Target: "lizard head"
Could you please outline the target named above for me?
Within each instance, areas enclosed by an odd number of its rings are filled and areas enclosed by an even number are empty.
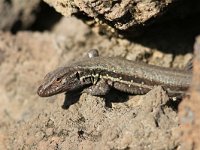
[[[82,85],[79,77],[79,73],[71,68],[67,67],[61,67],[47,74],[44,78],[43,82],[39,87],[37,92],[39,96],[44,97],[46,97],[58,94],[64,92],[72,91],[76,89],[81,87]]]

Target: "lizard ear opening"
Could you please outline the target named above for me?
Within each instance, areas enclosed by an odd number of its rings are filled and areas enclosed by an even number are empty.
[[[75,75],[78,80],[80,80],[80,76],[78,72],[77,71]]]

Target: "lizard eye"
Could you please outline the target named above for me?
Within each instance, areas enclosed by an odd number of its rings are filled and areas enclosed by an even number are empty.
[[[61,81],[61,77],[59,77],[55,79],[57,80],[55,81],[60,82]]]

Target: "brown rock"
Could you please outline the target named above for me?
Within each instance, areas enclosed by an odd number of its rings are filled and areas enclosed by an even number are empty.
[[[33,12],[36,10],[37,10],[40,2],[40,0],[29,1],[13,0],[6,1],[4,0],[0,0],[0,29],[3,30],[9,30],[14,28],[18,26],[23,29],[24,28],[25,28],[29,25],[35,21],[36,13]]]
[[[191,1],[179,0],[179,3],[177,3],[177,0],[166,0],[162,1],[158,0],[120,0],[122,1],[100,0],[43,0],[46,2],[51,6],[52,6],[59,12],[65,16],[69,16],[73,14],[84,21],[89,25],[96,31],[100,33],[106,34],[110,36],[119,36],[124,35],[130,37],[135,37],[146,29],[144,28],[148,26],[154,22],[159,21],[161,16],[170,10],[171,16],[169,12],[169,17],[166,17],[164,20],[167,18],[174,18],[175,14],[182,17],[195,12],[199,12],[199,0]],[[171,10],[170,8],[174,8],[172,6],[175,8]]]
[[[200,148],[200,37],[196,37],[196,42],[194,46],[195,53],[195,57],[193,63],[193,75],[192,84],[189,92],[191,93],[190,97],[186,97],[181,104],[179,108],[179,114],[180,120],[181,126],[180,124],[181,138],[181,149],[186,150],[199,150]]]

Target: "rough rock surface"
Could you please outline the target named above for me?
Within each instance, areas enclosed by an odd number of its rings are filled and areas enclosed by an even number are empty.
[[[185,150],[189,150],[196,149],[196,150],[200,149],[200,110],[199,112],[200,108],[200,37],[197,37],[196,40],[195,47],[194,45],[195,52],[195,56],[193,66],[193,71],[194,73],[193,78],[192,85],[190,89],[191,96],[184,99],[180,106],[179,107],[180,109],[179,114],[180,120],[181,126],[180,124],[181,138],[181,149]]]
[[[10,134],[9,144],[11,149],[15,148],[20,149],[24,148],[27,149],[83,149],[130,149],[173,149],[178,146],[177,135],[174,135],[174,131],[178,129],[177,118],[177,113],[167,106],[169,99],[164,91],[159,86],[145,96],[132,98],[126,103],[113,104],[112,109],[106,109],[104,99],[90,96],[85,94],[82,95],[78,102],[66,110],[61,109],[58,102],[46,106],[44,111],[28,122],[18,124],[17,126],[12,126]]]
[[[29,1],[15,0],[10,0],[4,1],[6,0],[0,0],[0,29],[3,30],[8,30],[12,29],[17,28],[17,26],[21,28],[25,28],[26,27],[35,21],[36,14],[35,12],[38,8],[40,1],[40,0]]]
[[[46,2],[51,6],[52,6],[59,12],[66,16],[68,16],[72,14],[79,14],[78,16],[86,14],[86,17],[90,17],[94,19],[92,22],[92,20],[88,18],[89,19],[88,24],[93,25],[94,29],[98,30],[98,32],[102,32],[108,34],[116,35],[117,34],[116,30],[129,30],[130,32],[130,28],[135,30],[139,25],[142,26],[148,22],[151,18],[155,18],[156,16],[160,15],[164,8],[165,8],[172,3],[176,1],[177,0],[166,0],[162,1],[156,0],[157,1],[148,0],[144,1],[138,0],[129,0],[115,1],[111,1],[91,0],[93,1],[75,0],[71,1],[67,0],[43,0]],[[84,16],[82,19],[84,20]]]
[[[43,0],[46,2],[51,6],[52,6],[59,12],[65,16],[69,16],[73,14],[84,21],[92,27],[96,31],[100,33],[105,34],[109,36],[122,36],[122,35],[130,37],[134,37],[140,34],[145,31],[145,28],[154,22],[159,22],[162,15],[168,12],[169,18],[177,17],[177,16],[181,17],[185,16],[190,15],[195,12],[199,12],[200,4],[198,0],[191,1],[183,0],[161,0],[163,1],[157,0],[119,0],[113,1],[107,0],[101,1],[103,0]],[[168,18],[167,16],[163,18]]]

